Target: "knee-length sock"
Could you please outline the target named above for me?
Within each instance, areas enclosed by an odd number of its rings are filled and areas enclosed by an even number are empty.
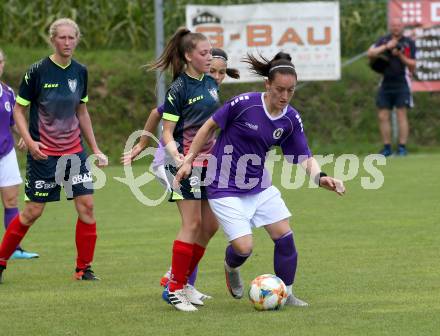
[[[0,265],[6,266],[7,261],[14,252],[19,244],[22,240],[29,229],[29,226],[25,226],[20,222],[19,215],[16,215],[11,222],[10,222],[6,231],[4,234],[2,242],[0,246]]]
[[[4,211],[4,225],[6,231],[8,227],[10,222],[19,214],[19,212],[18,208],[14,207],[15,208],[5,208]],[[19,245],[16,248],[16,249],[21,248]]]
[[[274,240],[275,245],[274,248],[274,269],[275,273],[278,277],[282,279],[286,286],[289,286],[293,284],[296,272],[297,266],[297,260],[298,256],[294,242],[293,233],[290,231],[278,239]]]
[[[96,227],[96,223],[90,224],[85,223],[78,218],[76,226],[76,236],[75,238],[77,250],[77,256],[76,267],[79,269],[84,269],[91,265],[93,260],[96,243],[97,237]]]
[[[182,289],[187,282],[187,278],[191,262],[193,255],[194,244],[184,242],[179,240],[175,240],[173,244],[172,263],[171,275],[169,283],[169,291],[174,292],[174,291]]]
[[[237,253],[233,248],[232,245],[228,245],[225,252],[225,261],[227,265],[231,268],[236,268],[242,265],[247,259],[251,254],[252,253],[245,255]]]
[[[188,271],[188,283],[192,285],[194,285],[195,280],[197,275],[196,271],[194,278],[193,275],[194,271],[195,271],[198,264],[202,258],[205,252],[206,248],[202,246],[195,243],[194,242],[193,249],[193,253],[190,265]]]

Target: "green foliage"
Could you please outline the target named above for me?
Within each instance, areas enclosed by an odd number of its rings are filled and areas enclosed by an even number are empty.
[[[3,0],[0,9],[0,21],[1,29],[0,42],[11,42],[30,47],[41,46],[48,42],[48,30],[51,23],[56,19],[62,17],[70,17],[78,23],[82,32],[83,45],[87,48],[113,48],[144,49],[151,48],[154,34],[154,18],[153,1],[143,0],[108,1],[104,0],[89,1],[81,0],[35,0],[31,1],[23,0]]]
[[[91,1],[81,0],[3,0],[0,9],[0,44],[16,43],[22,46],[30,47],[41,46],[47,43],[48,28],[55,19],[67,16],[77,21],[82,32],[84,47],[88,49],[107,48],[153,50],[155,46],[154,7],[154,0],[114,0],[110,1],[102,0]],[[341,14],[341,47],[343,56],[349,56],[357,54],[367,49],[378,37],[386,31],[386,0],[340,0]],[[185,24],[185,6],[194,2],[189,0],[164,0],[164,23],[166,36],[170,36],[176,28]],[[268,1],[256,0],[199,0],[196,4],[205,5],[224,5],[258,3],[263,3]],[[280,0],[277,2],[290,2],[293,0]]]

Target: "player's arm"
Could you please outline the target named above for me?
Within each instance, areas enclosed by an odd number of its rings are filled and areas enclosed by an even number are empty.
[[[416,68],[416,60],[406,56],[403,52],[399,51],[396,49],[394,49],[393,52],[394,55],[398,56],[401,61],[406,65],[411,73],[415,73],[414,72]]]
[[[16,124],[14,122],[14,124],[11,128],[14,134],[18,137],[19,137],[17,142],[17,146],[19,150],[23,151],[27,149],[26,143],[25,143],[23,138],[22,138],[20,133]]]
[[[149,138],[148,134],[143,134],[140,138],[138,143],[128,152],[123,154],[121,161],[124,165],[130,164],[142,151],[147,146],[149,142]],[[159,113],[157,108],[154,108],[150,113],[144,127],[144,131],[153,134],[156,130],[163,116]]]
[[[302,161],[300,164],[306,171],[306,172],[319,186],[331,191],[335,192],[342,196],[345,192],[345,188],[342,181],[339,180],[332,177],[328,176],[322,172],[320,167],[318,163],[314,157],[310,157],[307,159]]]
[[[93,153],[95,154],[98,159],[98,166],[104,166],[108,165],[108,160],[106,156],[102,153],[97,144],[94,133],[90,116],[87,108],[86,103],[80,103],[77,108],[77,116],[81,130],[82,134]]]
[[[44,149],[47,148],[43,143],[34,141],[31,136],[28,129],[28,124],[26,118],[26,112],[27,108],[19,103],[16,103],[13,112],[15,123],[17,127],[19,133],[23,139],[25,143],[28,148],[31,155],[35,160],[44,160],[48,158],[48,156],[42,152],[41,152],[40,148]]]
[[[176,165],[178,167],[182,164],[183,160],[183,155],[179,152],[175,141],[173,136],[174,130],[176,126],[176,122],[169,120],[165,120],[164,118],[163,123],[163,129],[162,138],[165,145],[165,147],[167,151],[174,160]]]
[[[375,58],[382,53],[388,50],[391,50],[396,47],[398,42],[397,39],[392,39],[386,43],[380,44],[379,45],[375,44],[374,44],[368,49],[367,54],[368,58],[373,59],[371,58]]]
[[[181,180],[189,176],[191,172],[192,166],[193,161],[195,160],[199,153],[210,137],[212,133],[216,131],[219,127],[212,117],[207,120],[199,130],[195,136],[189,149],[187,154],[184,159],[183,163],[175,177],[175,185],[179,184]]]

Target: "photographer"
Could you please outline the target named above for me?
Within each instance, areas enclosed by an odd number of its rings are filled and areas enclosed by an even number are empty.
[[[383,74],[383,79],[380,84],[376,99],[376,104],[378,111],[379,126],[384,146],[380,153],[386,156],[392,155],[391,142],[391,136],[390,113],[395,106],[399,129],[399,145],[396,154],[400,156],[407,155],[406,145],[409,132],[409,128],[407,116],[407,108],[411,108],[413,104],[410,85],[410,73],[414,72],[416,64],[415,57],[416,51],[415,42],[408,37],[403,36],[403,25],[400,18],[395,18],[391,20],[390,29],[390,33],[378,39],[376,43],[370,47],[367,54],[372,66],[374,70]]]

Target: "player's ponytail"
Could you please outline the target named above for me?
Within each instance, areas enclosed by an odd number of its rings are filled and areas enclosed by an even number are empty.
[[[180,73],[184,71],[187,62],[184,54],[191,52],[196,46],[197,42],[204,40],[207,40],[207,37],[200,33],[193,33],[185,27],[180,27],[169,40],[161,56],[156,61],[149,65],[150,70],[158,69],[164,71],[171,67],[173,76],[173,80],[177,78]]]
[[[282,52],[278,52],[271,61],[260,54],[258,54],[258,57],[249,54],[242,60],[250,65],[250,70],[254,73],[263,77],[267,77],[271,82],[274,78],[276,73],[289,74],[293,75],[297,80],[297,74],[294,66],[292,62],[289,54]]]
[[[238,69],[232,68],[226,68],[226,74],[230,77],[234,79],[238,79],[240,78],[240,74]]]

